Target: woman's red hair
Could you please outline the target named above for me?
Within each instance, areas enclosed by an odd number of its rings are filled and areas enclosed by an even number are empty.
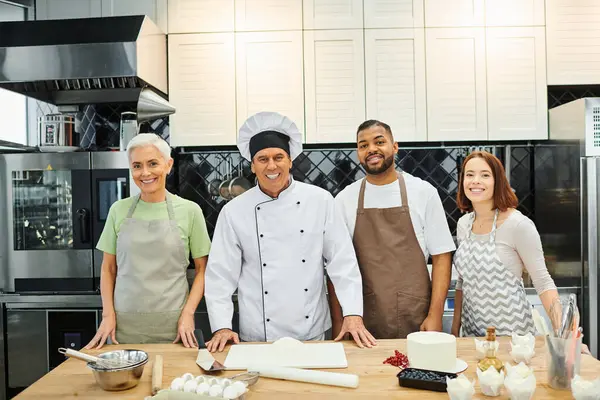
[[[498,208],[501,211],[505,211],[509,208],[516,208],[518,205],[518,200],[509,183],[506,177],[504,167],[498,158],[494,155],[488,152],[482,151],[475,151],[467,156],[463,162],[460,174],[457,196],[457,204],[460,210],[467,212],[473,211],[473,207],[471,202],[467,197],[464,188],[465,167],[470,160],[474,158],[481,158],[487,163],[491,170],[494,181],[494,193],[493,198],[494,204],[494,208]]]

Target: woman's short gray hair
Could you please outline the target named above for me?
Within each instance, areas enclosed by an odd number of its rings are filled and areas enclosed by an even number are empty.
[[[140,133],[133,138],[128,144],[126,151],[129,159],[131,157],[131,153],[133,149],[152,145],[156,147],[163,156],[166,162],[171,158],[171,149],[168,143],[163,139],[157,135],[153,133]]]

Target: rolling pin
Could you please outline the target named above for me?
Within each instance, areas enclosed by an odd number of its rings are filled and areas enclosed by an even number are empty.
[[[161,355],[156,355],[152,371],[152,395],[155,395],[161,390],[163,374],[163,359]]]
[[[358,375],[319,371],[287,367],[269,366],[249,366],[248,371],[258,372],[262,377],[319,384],[324,385],[336,386],[352,388],[358,387],[359,379]]]

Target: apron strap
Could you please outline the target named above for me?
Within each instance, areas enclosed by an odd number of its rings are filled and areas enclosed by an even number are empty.
[[[366,176],[362,181],[359,193],[359,195],[357,213],[362,213],[364,210],[364,200],[366,184]]]
[[[138,203],[140,198],[140,196],[139,194],[134,197],[134,200],[128,211],[126,218],[128,219],[132,218],[133,214]]]
[[[398,181],[400,186],[401,202],[401,209],[408,209],[408,199],[405,181],[401,172],[397,172]]]
[[[175,220],[175,215],[171,199],[172,194],[167,191],[166,198],[166,202],[169,220]],[[133,214],[138,203],[140,199],[140,195],[136,195],[133,202],[128,211],[126,218],[132,218]]]

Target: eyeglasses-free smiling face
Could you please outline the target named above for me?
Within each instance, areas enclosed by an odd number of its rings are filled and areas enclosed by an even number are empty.
[[[358,145],[357,155],[360,163],[368,174],[373,175],[377,175],[386,171],[394,165],[394,157],[398,150],[398,144],[392,138],[390,133],[381,126],[376,125],[359,132],[357,137]]]
[[[280,192],[287,187],[289,182],[290,170],[292,166],[292,161],[289,155],[283,149],[277,148],[265,148],[256,153],[252,161],[251,167],[252,171],[256,176],[261,189],[266,193],[273,197],[277,197]]]
[[[132,174],[133,180],[143,193],[150,194],[162,190],[166,187],[166,178],[172,167],[173,159],[166,161],[162,153],[153,145],[146,146],[135,148],[130,152],[130,167]]]
[[[466,197],[473,203],[477,203],[493,201],[495,180],[491,168],[483,158],[475,157],[468,161],[465,167],[463,186]]]

